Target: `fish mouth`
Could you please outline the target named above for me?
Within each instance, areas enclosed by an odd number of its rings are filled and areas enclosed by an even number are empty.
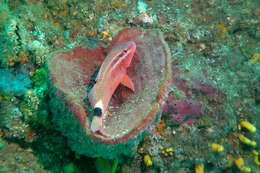
[[[129,49],[131,49],[134,53],[136,48],[136,43],[133,41],[129,41],[125,43]]]

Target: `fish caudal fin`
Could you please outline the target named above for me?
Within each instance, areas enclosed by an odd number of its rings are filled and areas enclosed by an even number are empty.
[[[125,74],[121,82],[121,84],[129,88],[134,92],[135,91],[133,83],[129,76],[126,74]]]
[[[107,137],[111,136],[102,129],[102,117],[100,117],[94,116],[91,124],[91,130],[94,134],[95,133],[99,134],[105,137]]]
[[[92,121],[91,124],[91,130],[92,132],[96,132],[100,130],[102,127],[102,117],[100,117],[94,116]]]

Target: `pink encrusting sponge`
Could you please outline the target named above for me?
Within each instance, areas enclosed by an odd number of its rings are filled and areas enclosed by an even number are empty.
[[[133,154],[144,132],[152,126],[156,125],[161,116],[161,106],[167,95],[167,87],[171,72],[170,58],[171,58],[169,49],[160,31],[156,30],[126,29],[120,31],[107,48],[103,48],[98,46],[91,49],[79,47],[63,52],[55,52],[49,57],[47,66],[49,73],[50,96],[51,100],[50,105],[53,115],[53,120],[62,134],[68,137],[69,146],[79,154],[84,154],[91,157],[100,157],[113,158],[118,155],[122,154],[129,155]],[[131,63],[127,70],[127,74],[132,80],[135,90],[134,92],[122,85],[117,88],[112,97],[107,108],[107,114],[103,120],[102,127],[104,131],[109,136],[103,136],[97,133],[93,133],[90,129],[91,122],[93,117],[93,111],[88,99],[88,94],[95,83],[94,81],[98,70],[107,54],[117,45],[133,40],[137,46]]]

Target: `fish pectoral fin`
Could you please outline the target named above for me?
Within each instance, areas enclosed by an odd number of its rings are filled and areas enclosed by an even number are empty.
[[[121,84],[129,88],[134,92],[135,91],[133,83],[129,76],[128,76],[126,73],[122,79]]]

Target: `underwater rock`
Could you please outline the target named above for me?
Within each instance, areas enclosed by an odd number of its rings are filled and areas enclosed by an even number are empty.
[[[99,157],[112,158],[122,154],[130,156],[135,153],[137,146],[144,132],[157,123],[160,118],[161,113],[160,108],[165,98],[171,72],[169,48],[165,42],[162,35],[159,31],[155,30],[126,29],[119,32],[108,47],[104,48],[97,46],[91,49],[79,47],[63,52],[56,52],[49,56],[47,65],[49,76],[50,98],[51,98],[50,105],[53,116],[53,120],[57,127],[64,135],[68,137],[68,142],[71,148],[80,154],[84,154],[91,157]],[[107,110],[109,114],[103,120],[103,129],[110,137],[105,137],[91,132],[90,127],[93,115],[92,109],[87,97],[88,93],[93,86],[95,77],[99,67],[104,59],[105,55],[117,45],[128,41],[134,41],[136,44],[136,51],[129,67],[127,73],[134,83],[135,91],[134,93],[127,88],[120,85],[115,92],[111,100]]]
[[[0,172],[37,172],[41,173],[46,172],[51,172],[46,168],[44,168],[35,153],[31,148],[25,148],[16,143],[12,142],[9,142],[5,140],[0,138],[0,153],[1,159]]]
[[[28,126],[28,124],[23,121],[23,115],[19,108],[16,104],[11,101],[12,100],[17,100],[14,98],[10,98],[12,99],[3,99],[0,103],[0,127],[2,130],[4,138],[9,139],[15,140],[16,139],[20,140],[26,138],[30,131],[30,129]]]

